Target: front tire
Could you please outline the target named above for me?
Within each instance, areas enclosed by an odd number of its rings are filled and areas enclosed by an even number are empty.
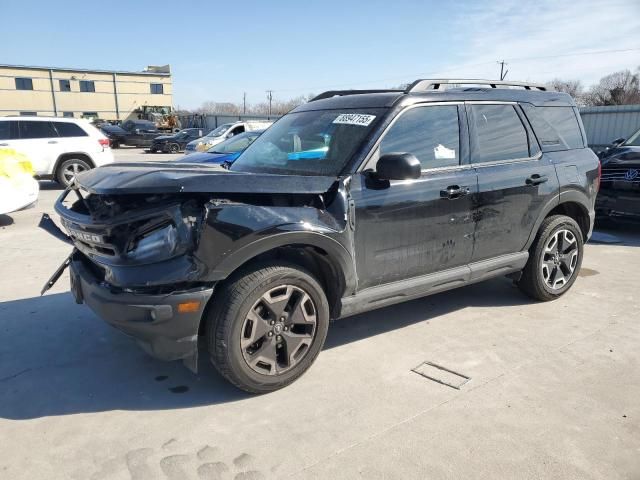
[[[576,221],[565,215],[554,215],[544,220],[535,241],[530,250],[530,256],[518,284],[519,289],[532,298],[541,301],[548,301],[556,299],[568,291],[576,280],[581,267],[584,249],[584,244],[582,232]]]
[[[92,168],[88,162],[82,159],[76,158],[72,158],[63,161],[58,167],[56,174],[56,179],[64,188],[68,187],[75,177],[77,175]]]
[[[282,388],[292,383],[311,366],[324,344],[329,324],[329,308],[325,293],[316,279],[307,271],[295,265],[283,263],[268,263],[243,272],[235,276],[217,292],[213,306],[207,317],[207,342],[212,363],[224,377],[239,388],[251,393],[265,393]]]

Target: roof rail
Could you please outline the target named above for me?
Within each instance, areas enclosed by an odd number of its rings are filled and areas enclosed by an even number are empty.
[[[446,85],[485,85],[491,88],[520,87],[529,90],[535,89],[542,91],[547,91],[547,87],[544,85],[525,82],[497,80],[475,79],[420,79],[415,81],[405,89],[405,93],[410,93],[432,91],[441,91],[446,90],[441,86]]]
[[[336,96],[355,95],[360,94],[383,93],[391,93],[389,92],[402,93],[404,90],[392,89],[373,89],[371,90],[333,90],[324,92],[309,100],[309,102],[329,98]]]

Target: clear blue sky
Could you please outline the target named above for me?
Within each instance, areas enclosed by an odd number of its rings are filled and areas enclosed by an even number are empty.
[[[496,78],[499,70],[496,60],[507,60],[510,79],[544,81],[556,77],[581,79],[587,86],[611,71],[627,68],[635,70],[640,64],[640,3],[636,0],[543,0],[527,2],[516,0],[495,0],[484,4],[474,1],[352,0],[190,1],[110,0],[58,1],[0,1],[0,63],[123,70],[139,70],[150,64],[171,64],[174,80],[174,104],[186,107],[197,107],[204,101],[240,101],[245,90],[251,103],[264,101],[266,89],[274,89],[274,97],[283,99],[333,88],[363,88],[390,87],[422,76],[477,77]],[[604,50],[621,51],[584,55],[561,55]]]

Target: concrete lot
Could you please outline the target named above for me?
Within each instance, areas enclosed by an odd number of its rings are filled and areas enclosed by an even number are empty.
[[[639,479],[640,471],[640,227],[618,227],[587,246],[581,277],[569,293],[551,304],[532,303],[503,278],[336,322],[330,329],[326,347],[311,370],[292,386],[267,396],[248,396],[224,382],[202,356],[199,375],[193,375],[180,364],[166,364],[147,357],[132,341],[103,323],[85,306],[72,302],[66,273],[50,293],[40,298],[40,288],[68,253],[70,248],[36,228],[41,212],[52,212],[52,203],[60,190],[43,181],[39,207],[0,218],[0,479],[234,479],[284,478],[305,479],[443,479],[476,478]],[[428,360],[472,378],[458,390],[433,382],[410,370]],[[119,150],[118,159],[169,158],[141,154],[139,150]]]

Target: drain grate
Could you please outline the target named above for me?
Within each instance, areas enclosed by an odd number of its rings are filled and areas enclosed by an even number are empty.
[[[471,377],[467,376],[431,362],[425,362],[412,369],[413,372],[433,381],[458,390],[465,384],[471,380]]]

